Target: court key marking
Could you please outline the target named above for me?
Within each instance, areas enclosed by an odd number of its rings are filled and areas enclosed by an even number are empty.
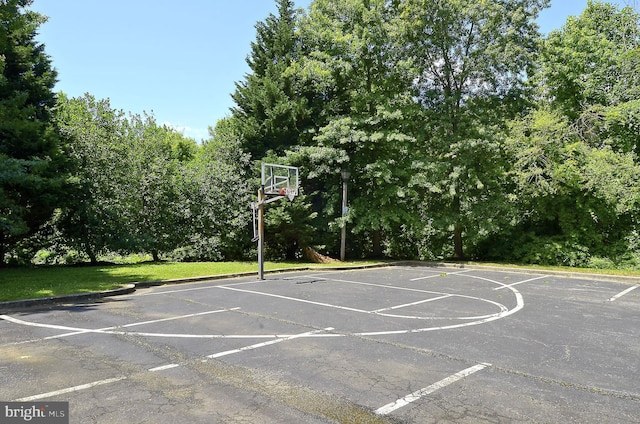
[[[497,313],[474,317],[445,317],[440,319],[459,320],[471,320],[473,321],[456,324],[400,330],[369,331],[349,333],[358,336],[376,336],[417,333],[467,327],[486,323],[509,316],[521,310],[524,306],[523,298],[519,291],[513,287],[516,283],[509,285],[491,279],[466,274],[467,277],[486,281],[511,291],[515,295],[516,305],[512,310],[501,304],[487,299],[463,295],[433,292],[417,289],[338,279],[320,278],[331,281],[378,287],[388,289],[401,290],[441,295],[440,299],[459,297],[485,302],[495,305],[501,310]],[[89,329],[29,322],[3,315],[0,318],[18,324],[30,326],[63,330],[73,332],[48,338],[55,338],[78,334],[91,333],[150,337],[208,339],[241,339],[246,338],[261,339],[275,339],[292,337],[291,334],[202,334],[168,333],[135,332],[116,330],[121,328],[173,319],[183,318],[205,314],[235,310],[240,308],[232,308],[194,314],[154,321],[149,321],[102,329]],[[386,314],[377,310],[371,311],[280,295],[232,287],[243,283],[210,287],[214,289],[222,289],[278,298],[286,300],[312,304],[319,306],[328,307],[359,313],[373,314],[398,318],[438,319],[433,317],[421,317]],[[322,334],[311,334],[303,337],[343,337],[349,335],[346,333],[326,333]]]

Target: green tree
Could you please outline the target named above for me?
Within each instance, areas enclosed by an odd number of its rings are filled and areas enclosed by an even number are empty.
[[[406,57],[411,59],[415,74],[414,95],[423,106],[424,135],[419,158],[414,163],[412,186],[424,193],[425,208],[440,231],[450,231],[453,236],[453,259],[465,258],[463,236],[475,237],[495,230],[504,202],[501,179],[506,170],[501,138],[507,120],[517,115],[526,104],[526,81],[534,62],[539,35],[534,21],[541,9],[549,4],[547,0],[515,0],[470,2],[461,0],[409,0],[399,3],[400,36]]]
[[[396,9],[393,4],[380,0],[351,0],[340,2],[316,0],[312,5],[308,18],[301,23],[301,36],[306,47],[306,55],[294,64],[300,85],[314,88],[318,97],[325,99],[326,107],[323,113],[330,118],[320,128],[314,141],[320,145],[344,151],[350,160],[342,165],[351,169],[351,207],[349,220],[353,222],[353,231],[369,242],[361,246],[375,256],[382,256],[388,235],[394,233],[399,225],[412,219],[406,200],[406,188],[409,177],[409,160],[414,139],[408,132],[406,112],[410,103],[409,94],[410,81],[405,64],[397,54],[394,41],[395,29],[393,25]],[[339,192],[338,179],[335,190]]]
[[[590,106],[596,104],[607,106],[629,100],[637,100],[638,88],[638,48],[640,48],[640,36],[639,15],[630,6],[619,10],[616,5],[589,0],[587,7],[579,17],[570,17],[562,28],[551,33],[545,41],[542,51],[540,77],[544,96],[571,119],[575,120]]]
[[[118,188],[125,206],[124,219],[129,232],[119,240],[125,250],[136,252],[142,251],[151,253],[154,261],[160,260],[160,254],[170,252],[188,242],[191,212],[190,206],[185,200],[185,193],[188,183],[185,177],[185,168],[195,155],[196,150],[194,141],[165,126],[158,126],[153,116],[145,115],[132,115],[129,119],[128,149],[125,157],[127,168],[130,173],[126,184]]]
[[[300,195],[292,202],[283,201],[276,204],[270,204],[266,217],[268,254],[272,255],[272,250],[277,250],[273,255],[292,259],[299,258],[301,255],[312,261],[316,258],[314,251],[336,258],[339,253],[339,238],[341,222],[335,219],[341,215],[341,180],[340,171],[348,162],[348,157],[343,149],[324,146],[298,146],[286,151],[283,161],[287,164],[299,167],[302,184]],[[277,163],[277,158],[270,159]],[[276,240],[275,245],[271,240]]]
[[[513,240],[493,241],[496,246],[505,246],[499,253],[495,248],[493,256],[527,262],[575,266],[587,266],[592,256],[616,258],[627,249],[627,239],[633,230],[633,222],[638,218],[638,202],[640,198],[640,167],[634,154],[616,152],[608,145],[592,146],[586,143],[569,119],[551,108],[542,108],[532,112],[526,117],[513,123],[507,143],[507,149],[513,160],[512,174],[516,185],[512,198],[519,206],[520,215],[514,216],[515,227],[518,233],[508,235]]]
[[[20,240],[37,231],[51,216],[56,207],[60,205],[65,185],[63,143],[51,119],[51,110],[54,106],[56,98],[52,90],[56,80],[56,73],[52,68],[50,59],[45,52],[43,44],[37,43],[35,39],[39,25],[45,22],[45,17],[27,8],[33,3],[29,0],[5,0],[0,3],[0,263],[4,263],[7,250]]]
[[[292,83],[292,76],[286,72],[291,62],[297,56],[300,46],[295,32],[297,19],[293,0],[277,0],[278,16],[271,14],[264,21],[256,24],[256,41],[251,43],[251,52],[247,59],[251,72],[245,76],[245,80],[237,83],[235,93],[231,96],[237,105],[231,110],[241,138],[243,150],[249,153],[254,160],[260,160],[271,150],[282,154],[286,148],[301,143],[300,137],[311,124],[309,111],[307,107],[307,100],[296,92]]]
[[[99,255],[115,249],[126,227],[122,219],[126,200],[118,197],[120,187],[129,184],[130,170],[128,166],[127,136],[129,123],[123,111],[114,110],[107,99],[97,100],[90,94],[71,99],[61,93],[56,110],[56,120],[61,131],[69,140],[68,155],[70,166],[72,189],[69,197],[55,223],[69,247],[86,253],[92,263],[96,263]]]
[[[155,260],[160,260],[160,254],[168,253],[187,244],[191,236],[194,205],[189,201],[188,188],[191,183],[188,169],[196,154],[197,148],[195,142],[164,126],[158,126],[152,115],[127,115],[123,112],[112,109],[108,100],[97,100],[88,93],[82,97],[70,99],[61,94],[56,112],[57,122],[63,134],[70,140],[69,159],[71,166],[72,196],[54,222],[69,247],[84,252],[92,263],[96,263],[99,255],[112,252],[149,252]]]
[[[258,185],[247,171],[250,167],[250,155],[242,150],[238,128],[234,117],[218,120],[215,128],[210,128],[210,138],[199,147],[195,157],[187,169],[186,199],[191,209],[191,224],[189,242],[185,248],[180,252],[186,260],[231,260],[246,259],[251,248],[251,217],[250,202],[255,199]]]
[[[539,77],[542,89],[541,94],[561,112],[571,119],[583,138],[595,145],[606,139],[615,150],[640,154],[640,138],[638,130],[640,126],[640,43],[640,14],[629,7],[620,9],[612,4],[589,1],[586,10],[578,17],[571,17],[561,29],[551,33],[545,42]]]
[[[523,118],[514,121],[506,143],[513,163],[512,168],[521,218],[514,219],[521,234],[517,243],[522,247],[511,249],[513,256],[519,260],[569,265],[589,265],[592,258],[603,257],[615,264],[627,259],[637,263],[637,259],[629,259],[637,245],[633,236],[640,209],[639,166],[637,160],[640,109],[637,94],[639,41],[639,15],[630,8],[619,9],[614,5],[590,1],[585,11],[578,17],[570,17],[563,28],[550,34],[544,43],[540,71],[533,80],[538,82],[539,100],[535,109]]]

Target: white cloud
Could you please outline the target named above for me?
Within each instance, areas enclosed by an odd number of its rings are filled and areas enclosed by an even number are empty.
[[[208,129],[194,128],[184,125],[176,124],[166,121],[162,124],[182,134],[187,137],[192,138],[199,142],[209,137]]]

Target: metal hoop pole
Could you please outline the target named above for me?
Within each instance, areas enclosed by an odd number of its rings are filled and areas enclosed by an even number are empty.
[[[264,203],[265,198],[264,193],[264,187],[260,187],[258,191],[258,268],[259,266],[258,275],[258,280],[264,280],[264,212],[265,208]]]
[[[348,212],[347,199],[347,188],[348,174],[345,173],[348,171],[343,171],[343,175],[342,182],[342,215],[343,221],[341,231],[340,259],[340,261],[345,261],[346,251],[346,225],[347,227],[346,217]]]

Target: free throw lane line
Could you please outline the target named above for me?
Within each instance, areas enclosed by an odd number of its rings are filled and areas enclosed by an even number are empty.
[[[386,415],[392,412],[440,389],[460,380],[491,365],[487,363],[482,363],[466,369],[454,374],[427,387],[407,395],[402,398],[381,407],[374,412],[379,415]]]

